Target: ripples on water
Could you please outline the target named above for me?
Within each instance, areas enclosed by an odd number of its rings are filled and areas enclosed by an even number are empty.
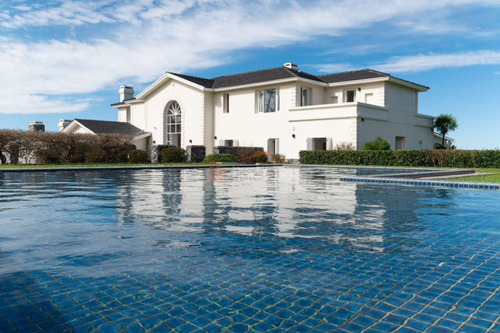
[[[421,274],[458,256],[464,248],[484,244],[498,249],[499,235],[498,212],[499,194],[492,192],[344,183],[338,178],[360,172],[353,169],[270,167],[264,168],[147,170],[28,173],[0,173],[0,274],[3,278],[0,290],[9,290],[14,276],[32,273],[49,297],[82,289],[82,279],[92,278],[99,285],[119,285],[124,276],[146,281],[159,274],[174,284],[195,279],[210,291],[205,298],[217,300],[221,274],[232,276],[235,295],[225,295],[232,301],[224,307],[231,309],[239,300],[249,296],[255,288],[265,294],[272,285],[283,290],[301,288],[308,292],[308,302],[317,302],[322,298],[314,293],[320,288],[328,288],[334,299],[343,297],[357,299],[360,308],[379,297],[381,292],[405,287],[397,281],[414,271]],[[53,280],[37,276],[42,272],[52,277],[77,279],[70,283],[53,284]],[[155,283],[142,286],[154,294]],[[52,299],[52,303],[64,312],[66,308]],[[4,314],[15,310],[3,304]],[[124,328],[111,319],[104,322]],[[155,303],[170,304],[164,298]],[[103,303],[110,312],[116,308]]]

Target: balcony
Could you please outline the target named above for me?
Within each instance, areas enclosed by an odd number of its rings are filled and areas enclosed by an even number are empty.
[[[388,121],[388,109],[384,107],[358,102],[354,102],[352,103],[321,104],[311,106],[297,107],[289,109],[289,121],[294,122],[314,120],[320,120],[341,119],[361,117],[371,119],[384,121]]]

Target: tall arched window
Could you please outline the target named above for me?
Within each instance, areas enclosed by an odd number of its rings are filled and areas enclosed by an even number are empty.
[[[165,132],[164,130],[165,136],[164,143],[168,145],[176,146],[177,147],[181,147],[181,131],[182,115],[180,105],[175,101],[174,101],[168,105],[165,114]]]

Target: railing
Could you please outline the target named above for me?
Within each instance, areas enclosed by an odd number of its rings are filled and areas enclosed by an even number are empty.
[[[371,119],[387,120],[387,108],[369,104],[357,102],[358,103],[326,104],[315,105],[309,106],[297,107],[289,109],[289,121],[321,120],[326,119],[339,119],[346,118],[365,117]]]

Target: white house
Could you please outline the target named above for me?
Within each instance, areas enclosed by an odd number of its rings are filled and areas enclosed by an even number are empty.
[[[129,123],[152,135],[143,139],[149,140],[148,145],[169,144],[185,148],[189,145],[204,145],[209,153],[214,146],[223,145],[262,147],[271,153],[284,155],[289,159],[297,159],[300,150],[317,150],[334,149],[337,144],[350,143],[356,149],[362,149],[365,143],[379,136],[391,143],[391,149],[432,149],[435,141],[433,130],[433,116],[418,114],[418,93],[428,91],[428,87],[397,78],[392,75],[368,69],[341,73],[317,76],[300,71],[297,65],[288,63],[281,67],[207,79],[168,72],[136,96],[132,87],[120,86],[120,102],[112,105],[118,112],[118,121]]]

